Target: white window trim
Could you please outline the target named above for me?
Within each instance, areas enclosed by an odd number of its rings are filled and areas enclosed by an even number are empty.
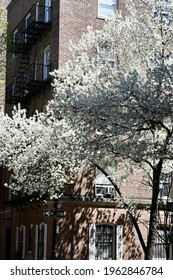
[[[29,25],[28,24],[28,20],[31,16],[31,13],[28,13],[25,18],[25,33],[24,34],[25,38],[24,39],[26,43],[28,40],[28,34],[27,29]]]
[[[38,57],[35,57],[34,62],[34,80],[37,80],[38,78]]]
[[[161,19],[162,16],[162,18],[163,24],[165,21],[165,27],[168,28],[169,24],[169,22],[172,18],[172,14],[171,10],[170,1],[163,1],[161,6],[159,5],[161,4],[156,2],[154,6],[154,12],[153,10],[154,18],[156,18]],[[159,16],[159,18],[157,17]],[[160,14],[160,17],[159,15]]]
[[[94,224],[90,224],[89,227],[89,260],[94,260],[95,258],[95,247],[96,231],[96,225]]]
[[[113,6],[117,6],[115,8],[115,13],[113,13],[113,14],[117,13],[118,9],[118,0],[116,0],[116,3],[113,3],[112,0],[98,0],[98,13],[97,17],[103,19],[105,19],[109,17],[108,15],[100,14],[99,11],[99,6],[100,4],[104,4],[113,8]]]
[[[44,227],[44,239],[43,243],[44,241],[43,250],[43,260],[46,260],[47,254],[47,224],[43,223],[42,222],[39,226],[37,225],[36,224],[35,231],[35,260],[39,259],[38,258],[39,244],[39,229],[40,231],[43,225]]]
[[[39,21],[39,11],[40,5],[39,7],[39,2],[37,2],[35,8],[35,20],[38,21]]]
[[[12,41],[15,46],[16,40],[16,34],[18,33],[18,29],[15,29],[13,33]],[[12,58],[15,59],[17,55],[14,51],[12,54]]]
[[[44,20],[45,22],[49,22],[50,20],[50,16],[51,18],[50,14],[51,2],[51,0],[45,0],[45,11]]]
[[[26,234],[26,227],[23,225],[19,226],[21,227],[16,227],[16,239],[15,250],[17,254],[19,251],[19,232],[22,231],[23,231],[23,239],[21,240],[22,244],[22,252],[21,259],[25,259],[25,250]]]
[[[35,228],[35,260],[39,259],[38,258],[38,225],[36,225]]]
[[[40,224],[40,230],[43,225],[44,227],[44,249],[43,256],[43,260],[46,260],[47,252],[47,224]]]
[[[121,225],[116,225],[116,260],[122,260],[122,254],[123,248],[122,244],[123,234],[123,226]]]
[[[25,248],[26,234],[26,227],[25,226],[21,226],[23,231],[23,237],[22,244],[23,242],[22,253],[22,259],[26,258],[25,257]]]
[[[104,197],[105,194],[105,197],[109,195],[112,197],[116,196],[115,195],[115,189],[114,187],[106,176],[102,173],[101,172],[97,167],[96,170],[96,176],[95,193],[96,197],[100,198]],[[98,192],[98,189],[99,187],[103,189],[104,194]]]
[[[111,47],[107,47],[103,45],[103,46],[98,48],[99,59],[102,61],[102,60],[106,62],[106,63],[110,65],[110,68],[116,69],[117,67],[117,58],[115,48]],[[115,65],[111,66],[112,62]]]
[[[48,46],[44,49],[43,60],[43,65],[44,63],[43,70],[43,80],[47,80],[49,77],[49,72],[50,60],[48,64],[47,62],[47,54],[49,51],[49,61],[50,59],[50,45]]]
[[[172,183],[171,180],[172,180],[172,176],[170,172],[169,174],[161,174],[160,182],[159,186],[160,192],[160,199],[163,200],[167,200],[170,196],[170,191]],[[167,195],[166,192],[164,194],[164,189],[165,185],[167,188]]]

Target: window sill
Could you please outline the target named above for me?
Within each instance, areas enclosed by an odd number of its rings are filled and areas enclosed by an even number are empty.
[[[109,18],[109,16],[99,15],[97,15],[97,19],[99,19],[104,20]]]

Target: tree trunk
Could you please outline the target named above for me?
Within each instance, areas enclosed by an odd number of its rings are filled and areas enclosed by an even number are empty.
[[[157,192],[154,192],[153,190],[152,202],[150,212],[149,230],[147,244],[146,248],[145,257],[146,260],[150,260],[153,259],[154,252],[155,236],[156,227],[157,221],[157,205],[158,197]]]
[[[156,233],[157,219],[158,201],[159,189],[160,180],[160,176],[162,168],[162,158],[157,165],[153,170],[153,183],[152,200],[151,204],[150,213],[149,230],[147,243],[145,255],[145,260],[152,260],[154,255],[155,237]]]
[[[145,255],[146,249],[145,243],[144,241],[141,230],[140,230],[137,219],[136,219],[130,211],[128,211],[129,218],[130,218],[132,222],[134,227],[135,227],[140,243],[144,252]],[[117,193],[118,193],[121,199],[122,195],[117,185],[116,184],[105,170],[97,164],[94,165],[109,179],[109,180],[114,187]],[[127,208],[128,208],[128,204],[124,203],[124,207]]]

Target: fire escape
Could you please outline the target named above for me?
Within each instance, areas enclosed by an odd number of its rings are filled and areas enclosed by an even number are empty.
[[[38,64],[36,60],[30,65],[30,58],[32,46],[45,32],[51,24],[51,7],[43,5],[36,3],[31,8],[12,33],[11,36],[11,41],[8,46],[8,51],[10,51],[14,57],[18,58],[17,70],[17,74],[11,83],[7,86],[6,91],[6,102],[14,105],[20,103],[24,103],[35,93],[42,88],[48,83],[50,83],[49,75],[50,69],[50,64]]]

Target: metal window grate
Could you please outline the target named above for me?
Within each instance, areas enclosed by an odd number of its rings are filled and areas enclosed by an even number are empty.
[[[96,228],[96,239],[95,243],[96,249],[96,254],[95,259],[99,260],[103,259],[107,260],[114,259],[114,252],[113,248],[114,240],[114,227],[109,225],[97,225]]]

